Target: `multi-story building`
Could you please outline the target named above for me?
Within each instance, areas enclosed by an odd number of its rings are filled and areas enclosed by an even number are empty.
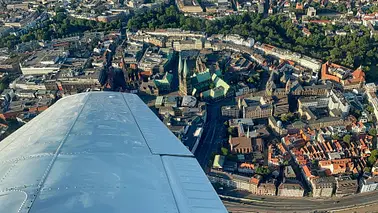
[[[277,196],[292,197],[303,197],[304,193],[304,190],[302,186],[298,183],[281,183],[278,188],[277,192]]]
[[[324,80],[335,81],[333,82],[341,83],[341,79],[343,79],[351,73],[351,70],[345,67],[335,64],[328,62],[327,62],[322,65],[321,74],[321,79]]]
[[[321,62],[320,61],[300,54],[286,49],[282,49],[271,45],[266,44],[263,44],[259,45],[255,45],[256,48],[261,50],[265,52],[266,54],[270,54],[275,56],[281,59],[294,61],[295,62],[299,64],[312,70],[313,71],[313,75],[316,76],[321,66]]]
[[[325,96],[308,96],[306,97],[300,97],[298,100],[298,107],[299,109],[303,107],[314,107],[319,108],[328,107],[329,98]]]
[[[276,194],[276,187],[274,183],[262,183],[258,186],[257,191],[257,193],[255,194],[260,195],[266,196],[264,195],[275,196]]]
[[[239,106],[222,106],[221,110],[222,116],[232,118],[240,118],[240,111],[238,107]]]
[[[349,177],[339,177],[337,178],[336,179],[336,196],[344,196],[351,195],[357,193],[358,186],[357,181],[358,180],[353,180]]]
[[[254,194],[260,195],[264,195],[275,196],[276,194],[276,188],[275,184],[271,182],[267,183],[260,183],[261,178],[257,176],[258,177],[251,177],[253,178],[237,175],[232,175],[224,172],[212,170],[211,171],[208,175],[210,182],[214,183],[218,183],[225,186],[242,190],[248,191]]]
[[[179,10],[185,13],[199,13],[203,12],[203,10],[200,5],[198,1],[196,0],[176,0],[177,8],[178,6]]]
[[[360,182],[359,183],[360,189],[360,193],[368,192],[372,191],[377,190],[378,186],[378,176],[373,176],[375,177],[365,178],[361,178]]]
[[[358,89],[362,88],[365,83],[365,73],[360,66],[359,68],[354,71],[351,76],[344,80],[343,79],[342,85],[343,83],[344,90],[349,90]]]
[[[230,119],[229,122],[229,126],[232,127],[239,127],[241,125],[249,127],[253,127],[254,125],[254,123],[252,119],[245,119],[241,118],[239,119]]]
[[[298,85],[294,88],[292,89],[292,93],[293,95],[304,96],[326,96],[331,88],[332,87],[328,84],[322,85],[324,84],[319,84],[321,85],[304,86]]]
[[[313,197],[331,197],[333,194],[336,186],[336,182],[334,177],[313,177],[310,182],[312,187],[313,193]]]
[[[378,99],[376,93],[376,85],[373,83],[368,83],[370,84],[366,84],[365,88],[367,97],[370,104],[371,104],[374,109],[374,114],[377,119],[378,117]]]
[[[195,49],[199,50],[203,49],[204,42],[200,39],[195,39],[197,40],[182,40],[174,41],[172,44],[173,49],[177,51],[187,50],[191,50]]]
[[[138,64],[138,68],[146,72],[150,72],[152,74],[159,72],[157,73],[164,73],[164,71],[168,71],[166,69],[170,62],[171,57],[170,56],[170,52],[166,50],[168,49],[158,48],[148,48],[143,55],[141,59]]]
[[[272,115],[273,111],[273,107],[272,104],[265,104],[261,105],[259,101],[252,101],[245,99],[239,103],[239,106],[242,110],[243,118],[250,118],[254,119],[263,118],[267,118]]]
[[[47,51],[41,51],[36,53],[32,55],[20,64],[21,72],[22,70],[23,75],[42,75],[52,73],[57,73],[60,69],[62,65],[66,60],[69,52],[65,52],[60,50],[49,50]]]
[[[289,105],[288,98],[281,98],[274,102],[273,106],[274,110],[274,116],[278,116],[282,114],[285,114],[289,112]]]
[[[243,109],[243,118],[250,118],[255,119],[262,118],[266,118],[272,115],[273,109],[272,105],[268,104],[266,105],[251,106],[245,107]]]
[[[44,79],[40,77],[30,77],[20,76],[20,77],[16,79],[11,83],[9,87],[13,89],[32,90],[47,90]]]
[[[168,29],[158,29],[151,31],[144,31],[142,32],[138,31],[139,34],[143,34],[143,32],[149,35],[157,36],[161,36],[172,37],[180,39],[185,38],[204,38],[206,37],[205,33],[188,31],[182,30],[178,28],[170,28]]]
[[[237,45],[241,45],[249,47],[253,47],[254,43],[254,39],[253,38],[249,38],[245,39],[238,35],[232,34],[230,35],[226,35],[223,40],[227,42],[229,42]]]
[[[329,98],[328,107],[331,113],[334,111],[339,111],[340,111],[342,116],[344,117],[348,115],[349,113],[350,108],[350,104],[347,101],[342,93],[333,89],[329,92]],[[337,115],[335,114],[334,116],[336,117]],[[337,112],[338,115],[339,112]]]
[[[231,152],[235,153],[248,154],[253,152],[252,143],[252,139],[248,137],[232,137],[229,139],[229,143],[231,148]]]
[[[257,88],[252,84],[246,84],[243,82],[238,82],[238,83],[235,89],[235,96],[241,96],[247,94],[252,93],[257,91]]]
[[[269,127],[273,130],[274,134],[279,135],[286,135],[287,133],[287,129],[284,128],[283,125],[281,121],[277,121],[273,116],[269,116],[268,119],[268,123]]]
[[[350,125],[352,122],[349,120],[345,120],[339,117],[323,117],[325,118],[321,118],[314,120],[312,120],[308,121],[308,127],[312,128],[313,129],[318,129],[331,126],[336,126],[345,125],[343,126]]]
[[[166,47],[166,42],[167,38],[162,36],[158,37],[152,36],[145,36],[143,39],[144,42],[152,44],[159,47]]]
[[[360,89],[364,85],[365,81],[365,74],[361,68],[361,67],[352,72],[352,70],[342,66],[333,63],[327,62],[322,65],[321,74],[321,79],[335,82],[341,84],[345,90]]]

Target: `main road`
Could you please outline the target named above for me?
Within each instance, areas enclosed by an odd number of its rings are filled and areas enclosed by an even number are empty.
[[[232,199],[228,199],[222,196],[223,201],[228,210],[233,213],[238,212],[303,212],[326,211],[344,210],[347,209],[355,208],[359,206],[369,205],[378,203],[378,194],[377,190],[372,192],[358,194],[340,198],[315,199],[305,198],[284,198],[269,196],[258,196],[252,197],[247,201],[237,202]]]
[[[225,132],[224,129],[225,128],[222,121],[222,117],[220,111],[222,103],[215,103],[213,104],[207,104],[207,118],[204,127],[204,131],[201,138],[199,145],[195,153],[194,153],[198,161],[204,170],[206,171],[208,167],[209,160],[213,153],[218,151],[222,144],[222,140],[224,137],[223,133]]]

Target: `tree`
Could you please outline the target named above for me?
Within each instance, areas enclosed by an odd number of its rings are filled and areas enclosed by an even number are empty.
[[[263,166],[259,166],[256,170],[256,173],[263,175],[266,175],[271,173],[271,170],[270,172],[269,168]]]
[[[372,155],[368,157],[368,163],[367,161],[368,165],[373,166],[375,163],[377,159],[376,156]]]
[[[374,167],[374,165],[377,160],[378,154],[378,150],[376,149],[374,150],[372,150],[370,156],[368,158],[368,162],[367,160],[368,166],[372,167],[373,165]]]
[[[228,127],[228,131],[229,135],[234,136],[232,137],[236,137],[238,133],[237,128],[233,127]]]
[[[370,105],[369,104],[366,108],[367,111],[371,113],[374,113],[374,108]]]
[[[224,147],[222,147],[221,150],[223,156],[227,156],[228,154],[228,149]]]
[[[350,144],[351,140],[351,135],[348,134],[343,137],[343,141],[349,144]]]
[[[283,122],[287,122],[288,120],[288,116],[286,114],[282,114],[281,113],[280,118]]]
[[[377,135],[377,131],[376,128],[372,127],[374,128],[370,128],[368,133],[370,134],[368,135],[375,136]]]
[[[255,80],[252,76],[248,78],[247,81],[249,83],[250,83],[254,84],[255,82]]]
[[[2,82],[0,82],[0,91],[2,91],[8,87],[7,85]]]
[[[343,26],[334,26],[330,24],[325,26],[310,24],[307,26],[313,34],[309,37],[303,37],[301,31],[296,24],[293,24],[289,18],[281,14],[273,15],[266,18],[260,14],[254,13],[245,13],[241,15],[231,15],[226,17],[213,20],[202,19],[197,17],[187,16],[179,12],[177,8],[172,4],[146,10],[146,12],[134,14],[128,19],[127,26],[128,29],[134,31],[142,29],[175,28],[180,28],[186,30],[199,31],[204,31],[210,36],[213,34],[237,34],[245,38],[251,37],[260,42],[269,44],[294,51],[319,59],[328,60],[341,65],[356,68],[361,65],[365,67],[369,67],[378,63],[377,44],[378,36],[370,38],[370,30],[366,27],[362,25],[356,28],[356,32],[362,32],[363,34],[352,33],[347,36],[338,36],[330,37],[323,34],[325,30],[336,30],[344,28]],[[88,30],[109,31],[115,29],[119,29],[122,25],[122,21],[114,21],[110,23],[99,23],[95,21],[81,20],[67,16],[66,8],[60,7],[56,7],[56,16],[51,19],[45,21],[43,30],[44,34],[34,29],[30,31],[34,38],[25,36],[21,38],[18,36],[11,37],[9,36],[0,38],[0,47],[13,47],[19,43],[34,39],[47,40],[52,38],[50,37],[59,38],[71,34],[80,33]],[[346,4],[328,4],[326,8],[342,11],[346,10]],[[259,78],[255,77],[247,79],[252,83],[260,83]],[[374,78],[367,78],[368,81],[374,81]],[[346,29],[350,29],[347,25]]]
[[[353,109],[355,108],[351,109],[351,111],[350,111],[352,115],[356,117],[357,118],[361,117],[361,111],[357,109]]]
[[[236,154],[229,153],[226,157],[227,160],[229,161],[233,161],[234,162],[238,161],[238,158]]]
[[[61,22],[67,18],[67,15],[66,14],[62,12],[58,12],[55,17],[55,19],[57,22]]]
[[[283,122],[286,122],[292,120],[294,115],[293,114],[289,112],[290,113],[285,114],[281,114],[281,116],[280,117]]]
[[[371,172],[371,167],[365,167],[363,171],[365,172],[369,172],[367,173]]]
[[[340,137],[336,134],[334,134],[331,136],[333,140],[340,140]]]

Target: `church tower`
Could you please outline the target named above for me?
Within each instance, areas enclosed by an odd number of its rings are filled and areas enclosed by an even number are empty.
[[[180,57],[179,68],[179,93],[182,95],[188,95],[188,76],[188,72],[187,59],[182,60]]]

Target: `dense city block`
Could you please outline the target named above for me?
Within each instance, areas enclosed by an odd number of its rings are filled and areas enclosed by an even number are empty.
[[[13,1],[8,0],[0,4],[0,89],[1,94],[0,139],[4,138],[45,110],[61,98],[78,93],[94,91],[112,91],[138,94],[168,128],[195,156],[216,190],[221,196],[240,197],[272,196],[279,197],[343,197],[378,190],[378,160],[377,137],[378,103],[377,93],[378,71],[378,7],[376,1],[360,1],[234,0],[188,0],[164,1],[152,0],[100,1]]]

